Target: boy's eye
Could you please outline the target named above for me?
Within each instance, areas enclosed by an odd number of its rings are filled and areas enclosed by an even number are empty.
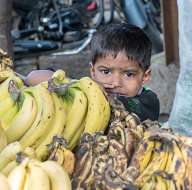
[[[101,73],[107,75],[111,73],[111,71],[107,69],[102,69],[104,70],[100,70]]]
[[[125,72],[125,76],[131,78],[129,77],[134,77],[135,75],[135,73],[131,72]]]

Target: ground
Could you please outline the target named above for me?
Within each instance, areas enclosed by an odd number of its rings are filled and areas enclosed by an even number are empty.
[[[89,76],[89,63],[91,58],[89,51],[84,51],[79,54],[67,56],[66,55],[62,56],[45,55],[34,58],[27,58],[20,60],[16,61],[16,71],[22,74],[27,74],[32,70],[36,69],[38,64],[40,69],[54,68],[55,69],[64,69],[68,77],[77,79],[84,76]],[[179,72],[179,68],[174,64],[165,65],[165,57],[164,52],[161,53],[152,56],[151,64],[152,62],[152,76],[150,81],[149,86],[158,96],[160,100],[160,121],[165,121],[167,120],[172,107],[173,101],[174,99],[176,82]],[[26,64],[23,67],[18,65],[22,63]]]

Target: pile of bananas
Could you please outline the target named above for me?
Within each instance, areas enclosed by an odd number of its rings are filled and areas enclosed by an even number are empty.
[[[88,77],[84,77],[79,80],[71,80],[66,78],[64,70],[59,70],[54,73],[51,80],[42,83],[35,86],[26,86],[22,80],[11,68],[12,61],[11,63],[4,52],[0,52],[0,171],[3,175],[8,176],[18,167],[24,167],[24,165],[20,164],[19,157],[29,157],[41,161],[53,161],[61,166],[68,174],[71,177],[74,170],[75,162],[75,157],[72,151],[77,145],[81,135],[85,133],[93,134],[98,131],[105,131],[109,123],[111,112],[109,102],[106,96],[100,86]],[[25,166],[25,173],[29,170],[30,172],[30,166]],[[14,179],[13,181],[19,181],[19,179]],[[54,175],[59,176],[59,173]],[[43,188],[35,188],[39,189]]]
[[[49,81],[43,82],[35,86],[26,86],[18,75],[16,75],[12,69],[12,62],[5,52],[0,50],[0,187],[5,190],[9,189],[46,189],[51,190],[76,189],[93,190],[91,189],[104,190],[109,190],[138,189],[143,190],[192,189],[192,140],[188,137],[183,136],[173,133],[170,128],[164,128],[156,121],[154,122],[147,120],[141,123],[136,114],[127,112],[121,102],[114,96],[106,95],[99,85],[88,77],[84,77],[78,80],[72,80],[66,77],[64,70],[57,70]]]
[[[49,161],[41,162],[34,159],[26,158],[20,163],[20,164],[11,171],[7,178],[4,175],[0,174],[0,185],[1,189],[6,190],[15,190],[13,189],[22,190],[24,189],[29,190],[65,190],[63,189],[72,190],[70,178],[68,174],[60,165],[53,161]]]
[[[77,144],[81,134],[86,132],[91,134],[97,131],[104,131],[108,125],[110,117],[110,108],[109,103],[99,85],[87,77],[84,77],[79,80],[66,84],[65,75],[65,71],[59,70],[55,72],[51,81],[40,84],[36,86],[30,87],[25,86],[20,78],[13,74],[13,76],[9,76],[2,81],[0,85],[0,123],[7,137],[7,144],[15,141],[19,141],[23,147],[33,147],[36,151],[38,158],[41,159],[47,152],[47,146],[55,135],[61,135],[65,140],[66,138],[68,148],[73,149]]]
[[[107,134],[95,133],[94,135],[84,134],[81,139],[75,154],[77,159],[75,170],[73,174],[72,183],[73,189],[84,189],[113,190],[117,189],[119,190],[128,189],[157,190],[188,189],[186,190],[192,189],[192,175],[191,171],[192,163],[192,141],[190,138],[171,133],[173,132],[168,128],[164,129],[158,122],[152,122],[147,120],[141,123],[140,124],[136,114],[128,114],[126,117],[125,113],[116,111],[116,116],[120,116],[125,119],[116,119],[110,124],[110,128]]]

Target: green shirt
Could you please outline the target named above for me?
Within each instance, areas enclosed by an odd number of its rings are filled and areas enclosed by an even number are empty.
[[[149,89],[145,87],[139,95],[130,98],[125,96],[119,96],[118,98],[123,104],[127,110],[127,111],[135,113],[139,116],[140,120],[143,121],[147,119],[149,119],[153,121],[156,120],[158,120],[160,109],[160,105],[159,100],[157,96],[154,92]]]

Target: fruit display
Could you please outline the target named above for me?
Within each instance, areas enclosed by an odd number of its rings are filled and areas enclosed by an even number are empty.
[[[31,190],[33,189],[50,190],[155,190],[192,189],[192,140],[188,137],[177,134],[172,132],[171,128],[167,127],[166,128],[156,121],[145,120],[142,123],[136,114],[127,112],[122,103],[118,100],[116,96],[107,94],[95,81],[88,77],[83,77],[78,80],[68,78],[63,70],[58,70],[54,72],[51,79],[36,85],[31,86],[21,79],[12,69],[12,62],[5,52],[0,51],[0,189],[11,190]]]
[[[155,190],[162,189],[192,189],[191,183],[192,175],[191,171],[192,159],[192,140],[188,137],[181,136],[178,134],[173,134],[170,128],[164,129],[158,122],[146,121],[138,124],[138,118],[136,118],[135,114],[128,114],[123,120],[118,118],[111,123],[107,134],[97,133],[93,135],[88,134],[84,134],[81,139],[76,150],[76,166],[73,174],[72,183],[73,189],[106,189],[104,190],[127,189]],[[122,114],[118,113],[119,117]]]

